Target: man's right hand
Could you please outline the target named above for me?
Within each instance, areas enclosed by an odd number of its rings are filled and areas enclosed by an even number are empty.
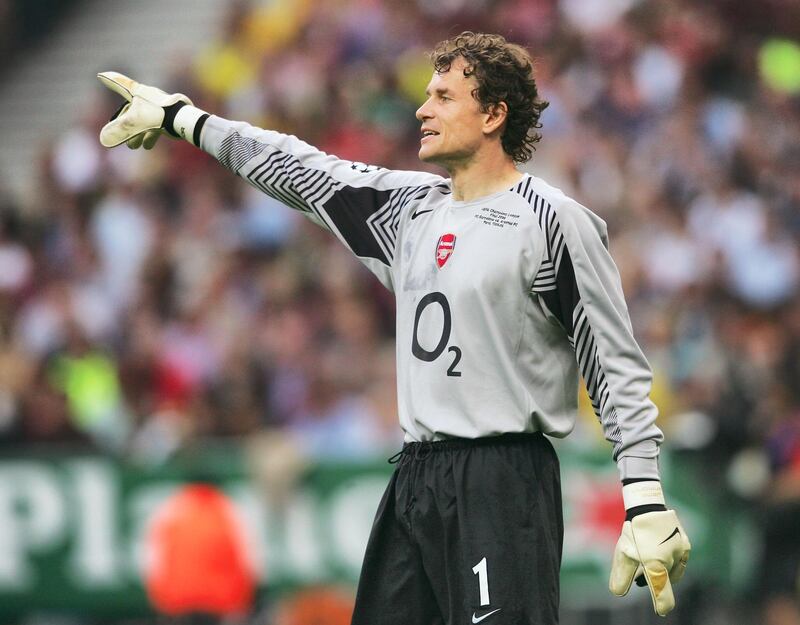
[[[160,135],[166,132],[174,137],[178,137],[172,126],[177,111],[184,106],[192,104],[191,100],[183,94],[168,94],[160,89],[142,84],[118,72],[101,72],[96,76],[105,86],[124,97],[126,101],[100,132],[100,141],[103,146],[110,148],[125,143],[132,149],[143,147],[149,150],[155,145]]]

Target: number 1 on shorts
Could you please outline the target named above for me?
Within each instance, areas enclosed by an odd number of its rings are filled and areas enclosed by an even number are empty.
[[[474,574],[478,575],[480,596],[480,605],[482,606],[490,604],[488,584],[487,562],[485,556],[481,561],[472,568]]]

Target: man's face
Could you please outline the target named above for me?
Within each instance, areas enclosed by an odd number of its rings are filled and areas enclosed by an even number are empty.
[[[426,91],[427,99],[417,111],[415,116],[422,122],[422,135],[419,156],[421,161],[439,164],[447,168],[468,160],[479,148],[484,139],[483,124],[488,116],[480,111],[479,104],[472,94],[473,90],[477,88],[477,82],[473,76],[465,77],[463,73],[467,63],[461,58],[457,58],[452,63],[449,71],[441,73],[434,72]]]

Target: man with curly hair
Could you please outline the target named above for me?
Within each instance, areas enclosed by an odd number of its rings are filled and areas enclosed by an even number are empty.
[[[558,459],[547,436],[565,437],[576,419],[578,382],[582,376],[620,472],[627,515],[613,560],[609,589],[625,595],[634,579],[649,586],[655,610],[663,616],[675,606],[671,583],[681,577],[689,554],[689,542],[674,512],[665,508],[657,460],[662,434],[655,424],[657,410],[649,398],[652,373],[634,338],[616,267],[608,251],[605,222],[540,178],[519,172],[516,165],[529,160],[538,139],[539,116],[548,104],[539,98],[529,53],[499,36],[466,32],[437,46],[432,55],[434,71],[417,117],[421,124],[419,159],[445,167],[450,178],[419,172],[391,171],[331,157],[291,136],[208,115],[179,93],[170,95],[112,72],[100,74],[101,81],[130,101],[100,133],[103,146],[151,147],[162,131],[192,142],[253,185],[301,212],[340,239],[397,297],[398,411],[406,442],[377,513],[366,552],[353,615],[353,625],[557,624],[563,527]]]

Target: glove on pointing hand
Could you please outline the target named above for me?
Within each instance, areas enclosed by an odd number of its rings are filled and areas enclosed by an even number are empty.
[[[102,72],[97,75],[99,80],[107,87],[125,98],[127,102],[120,109],[102,129],[100,133],[100,141],[102,145],[109,148],[125,143],[133,150],[142,146],[146,149],[151,149],[164,131],[176,137],[171,123],[178,109],[187,104],[192,105],[191,99],[182,94],[168,94],[160,89],[142,84],[118,72]]]

